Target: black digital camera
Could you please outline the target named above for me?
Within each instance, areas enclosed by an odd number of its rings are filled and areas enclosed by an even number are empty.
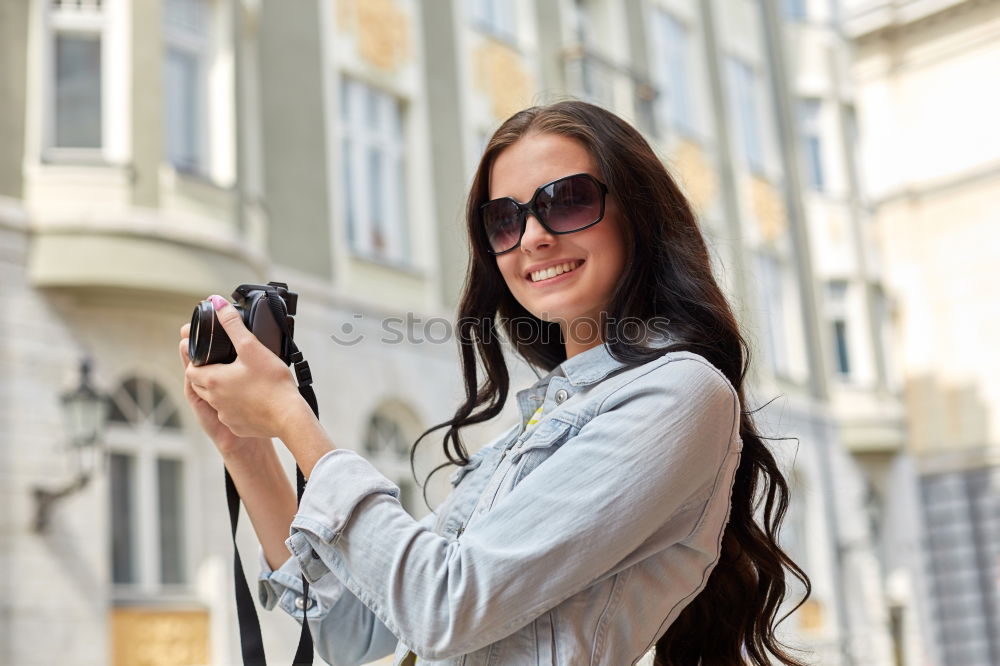
[[[266,285],[242,284],[232,293],[233,303],[247,329],[264,345],[294,369],[299,392],[317,417],[319,412],[309,367],[293,340],[294,322],[298,295],[281,282],[270,282]],[[225,471],[227,497],[235,557],[237,615],[244,663],[265,664],[260,628],[249,587],[245,579],[236,543],[240,496],[227,467]],[[217,363],[232,363],[238,356],[210,300],[203,300],[194,309],[189,333],[188,354],[192,364],[198,366]],[[313,645],[308,623],[303,622],[299,644],[293,663],[313,664]],[[305,476],[297,466],[297,498],[301,501],[305,486]],[[303,575],[301,579],[304,591],[308,592],[308,583]]]
[[[261,343],[277,355],[288,365],[291,361],[297,294],[288,289],[287,284],[279,282],[270,282],[266,285],[242,284],[232,293],[233,302],[245,325]],[[191,362],[196,366],[217,363],[232,363],[237,355],[231,341],[218,319],[214,306],[210,300],[203,300],[194,309],[190,327],[188,352]]]

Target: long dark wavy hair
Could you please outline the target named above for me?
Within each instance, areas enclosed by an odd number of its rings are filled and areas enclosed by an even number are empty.
[[[470,460],[459,433],[463,427],[487,421],[501,413],[511,384],[497,328],[524,359],[534,367],[549,372],[567,358],[558,323],[542,321],[526,310],[511,294],[488,247],[477,209],[489,198],[489,174],[494,161],[504,149],[528,134],[558,134],[578,140],[593,154],[610,194],[619,203],[627,255],[625,268],[607,306],[608,321],[667,319],[674,344],[651,349],[623,336],[604,334],[613,357],[635,367],[667,352],[686,350],[703,356],[726,375],[744,405],[743,383],[749,364],[749,349],[730,306],[712,274],[709,254],[689,202],[642,135],[619,117],[597,106],[579,101],[565,101],[521,110],[503,123],[490,139],[475,174],[468,197],[466,214],[471,259],[458,312],[458,337],[466,397],[450,419],[421,433],[413,448],[430,432],[445,427],[444,452],[450,464],[465,465]],[[801,582],[807,599],[812,589],[807,575],[778,545],[778,532],[788,505],[788,486],[771,453],[756,430],[750,411],[742,410],[740,424],[743,449],[732,492],[731,516],[723,535],[720,558],[703,589],[680,614],[656,644],[656,666],[731,666],[736,664],[769,665],[775,659],[788,666],[802,665],[775,636],[778,612],[786,593],[786,571]],[[534,323],[534,335],[524,336],[523,322]],[[480,382],[477,357],[486,375]]]

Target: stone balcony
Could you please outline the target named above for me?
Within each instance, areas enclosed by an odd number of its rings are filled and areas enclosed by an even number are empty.
[[[155,177],[154,197],[146,197],[143,205],[136,204],[136,173],[128,166],[69,164],[41,164],[26,171],[24,202],[31,232],[28,269],[31,284],[45,288],[153,292],[202,297],[219,290],[219,285],[231,285],[263,279],[267,258],[264,249],[266,226],[264,214],[254,204],[240,206],[236,190],[161,165]]]

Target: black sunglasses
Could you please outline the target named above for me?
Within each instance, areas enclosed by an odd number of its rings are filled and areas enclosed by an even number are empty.
[[[488,201],[480,206],[480,215],[490,246],[490,254],[503,254],[519,246],[526,227],[527,214],[531,213],[548,232],[555,234],[571,233],[590,227],[603,219],[605,208],[605,197],[609,188],[590,174],[582,173],[560,178],[539,187],[529,202],[521,203],[508,196]]]

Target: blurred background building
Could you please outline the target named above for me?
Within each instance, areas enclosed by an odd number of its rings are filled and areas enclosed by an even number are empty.
[[[813,596],[781,626],[781,635],[820,665],[998,664],[997,372],[995,301],[979,296],[989,268],[1000,136],[986,123],[1000,112],[1000,92],[982,87],[998,72],[998,1],[838,2],[834,0],[232,0],[4,0],[0,14],[0,279],[8,305],[0,313],[0,564],[0,664],[201,664],[239,663],[221,463],[184,404],[177,332],[198,300],[245,282],[285,281],[300,294],[296,337],[313,368],[322,419],[338,445],[363,452],[400,486],[404,505],[418,518],[428,511],[409,469],[408,448],[423,430],[448,418],[463,396],[451,327],[467,264],[463,199],[483,145],[500,121],[524,106],[575,96],[611,108],[641,129],[680,181],[699,213],[720,278],[755,346],[748,401],[788,475],[794,495],[782,539],[813,581]],[[63,427],[59,395],[77,384],[81,357],[92,358],[92,383],[112,399],[100,446],[71,439]],[[293,654],[299,626],[280,611],[261,616],[271,659]],[[517,418],[512,405],[495,422],[462,435],[472,451]],[[419,480],[441,459],[438,431],[417,449]],[[239,538],[250,581],[257,577],[254,535],[244,523]],[[527,365],[511,356],[514,391],[535,379]],[[433,507],[451,487],[438,473],[426,489]]]
[[[1000,195],[1000,134],[995,123],[1000,114],[1000,2],[955,0],[895,2],[854,1],[845,28],[856,44],[854,75],[858,113],[864,136],[860,163],[869,196],[869,210],[884,258],[885,285],[892,298],[897,334],[894,357],[903,379],[909,443],[918,465],[921,504],[927,529],[924,541],[932,622],[930,627],[940,664],[1000,664],[1000,354],[994,341],[1000,338],[1000,301],[991,292],[997,272]]]

